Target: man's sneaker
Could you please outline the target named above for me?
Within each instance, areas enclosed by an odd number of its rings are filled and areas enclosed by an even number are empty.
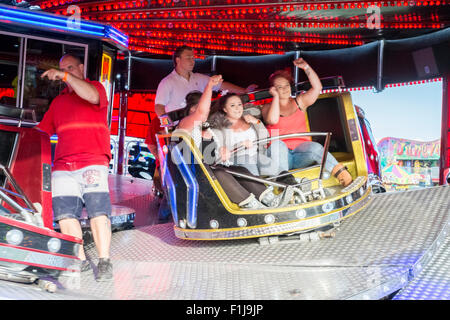
[[[112,264],[109,258],[99,258],[98,269],[98,271],[96,279],[98,282],[105,281],[109,281],[113,279],[113,275]]]

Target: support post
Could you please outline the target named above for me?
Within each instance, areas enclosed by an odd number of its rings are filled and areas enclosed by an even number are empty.
[[[443,77],[442,86],[442,90],[443,94],[442,99],[442,111],[441,134],[441,140],[439,174],[439,185],[445,184],[446,173],[447,173],[450,167],[450,144],[449,146],[450,138],[450,117],[449,104],[450,92],[449,87],[450,73],[448,73]]]
[[[127,122],[128,100],[129,90],[130,86],[131,66],[131,55],[132,54],[128,53],[127,70],[127,74],[124,83],[122,83],[120,93],[119,120],[118,131],[119,139],[118,143],[117,164],[117,175],[124,175],[124,162],[125,146],[126,128]]]

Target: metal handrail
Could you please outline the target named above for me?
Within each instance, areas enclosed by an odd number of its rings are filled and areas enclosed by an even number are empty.
[[[304,132],[302,133],[295,133],[276,136],[264,138],[253,142],[252,144],[255,145],[281,139],[308,136],[326,136],[323,151],[321,164],[308,167],[309,168],[300,168],[290,172],[277,175],[265,178],[262,178],[251,176],[233,171],[223,166],[221,168],[226,170],[227,172],[236,176],[259,182],[266,183],[274,186],[281,187],[286,187],[287,184],[271,181],[288,175],[293,174],[313,168],[319,167],[319,174],[318,178],[299,183],[293,186],[298,186],[309,183],[314,181],[318,181],[322,180],[323,174],[328,152],[330,139],[332,132]],[[156,134],[157,138],[170,138],[173,134]],[[231,151],[231,155],[232,154],[241,150],[246,146],[240,146],[235,148]],[[218,165],[220,165],[219,160],[215,160],[217,161],[209,167],[214,169]]]
[[[281,139],[302,137],[307,136],[325,136],[325,141],[323,150],[322,159],[320,165],[316,165],[308,168],[300,168],[291,172],[281,174],[264,179],[258,178],[259,180],[254,179],[249,176],[234,173],[236,172],[228,172],[252,180],[272,184],[273,184],[273,180],[292,174],[312,168],[319,167],[319,174],[318,178],[304,182],[299,183],[293,186],[297,186],[315,181],[322,180],[323,174],[324,169],[327,158],[330,141],[331,132],[302,132],[300,133],[295,133],[287,134],[279,136],[271,137],[266,138],[255,141],[251,144],[255,145]],[[231,154],[235,153],[245,148],[245,146],[240,146],[233,149],[230,153]],[[213,166],[220,164],[217,159]]]
[[[15,210],[23,217],[26,222],[36,225],[42,225],[41,221],[39,222],[35,214],[39,213],[38,211],[31,201],[28,198],[17,183],[8,168],[0,164],[0,171],[2,171],[5,176],[7,180],[15,190],[16,192],[0,187],[0,199],[5,202]],[[13,199],[7,195],[7,193],[23,200],[28,208],[23,207]]]

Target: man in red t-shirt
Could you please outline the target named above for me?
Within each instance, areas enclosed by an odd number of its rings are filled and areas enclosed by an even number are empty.
[[[111,234],[110,216],[111,212],[111,203],[108,185],[108,170],[111,157],[109,128],[107,122],[107,109],[108,103],[105,89],[101,83],[84,79],[84,66],[78,58],[72,55],[66,55],[61,58],[59,65],[60,70],[52,69],[46,71],[41,77],[47,77],[52,81],[62,80],[67,84],[67,88],[58,96],[54,99],[37,128],[51,135],[56,133],[58,137],[52,173],[52,200],[54,220],[58,221],[62,233],[77,237],[82,239],[82,232],[79,220],[84,205],[88,213],[91,227],[99,258],[97,281],[105,281],[113,279],[112,266],[109,257]],[[82,272],[91,269],[86,257],[82,246],[79,253]]]

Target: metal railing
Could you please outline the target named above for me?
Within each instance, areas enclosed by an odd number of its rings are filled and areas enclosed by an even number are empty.
[[[323,150],[322,159],[320,165],[311,166],[314,167],[320,167],[318,179],[310,180],[309,182],[313,181],[322,180],[323,174],[324,169],[327,157],[330,140],[331,132],[305,132],[303,133],[296,133],[270,137],[258,140],[253,142],[253,145],[257,145],[263,143],[267,143],[276,140],[284,139],[289,138],[294,138],[308,136],[326,136]],[[269,177],[263,180],[270,181],[290,175],[296,173],[306,170],[310,169],[311,167],[307,168],[300,168],[293,171],[275,176]],[[229,154],[233,154],[240,151],[246,147],[244,146],[240,146],[233,149]],[[302,185],[303,183],[298,184],[294,186]],[[216,161],[215,166],[219,163]]]
[[[43,227],[43,222],[39,212],[32,202],[28,198],[17,183],[8,168],[0,164],[0,171],[6,178],[12,187],[16,192],[10,190],[0,186],[0,200],[4,201],[8,205],[14,210],[28,223],[39,226]],[[21,205],[11,197],[22,200],[25,203],[26,207],[21,206]]]

